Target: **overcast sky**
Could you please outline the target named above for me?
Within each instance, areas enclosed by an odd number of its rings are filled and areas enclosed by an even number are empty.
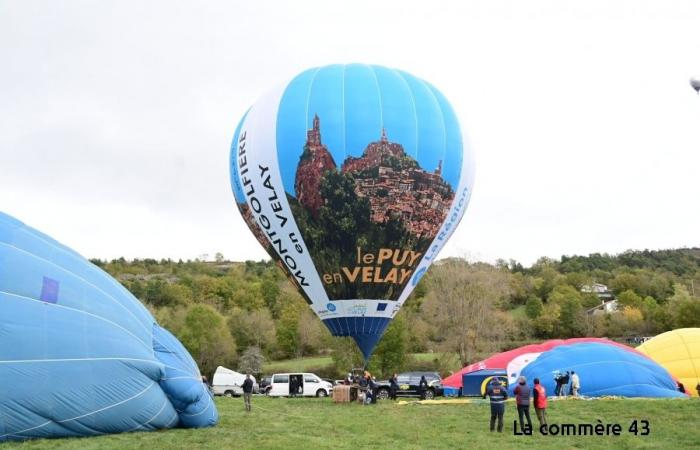
[[[257,97],[306,68],[333,63],[365,62],[403,69],[434,84],[450,99],[476,152],[477,172],[472,200],[464,219],[441,256],[465,256],[473,260],[516,259],[530,265],[537,257],[700,245],[700,99],[689,87],[688,78],[700,73],[700,1],[562,1],[306,1],[276,2],[250,1],[194,2],[152,1],[62,1],[0,0],[0,209],[63,242],[87,257],[191,258],[221,252],[232,261],[266,257],[238,214],[229,185],[228,155],[235,124]]]

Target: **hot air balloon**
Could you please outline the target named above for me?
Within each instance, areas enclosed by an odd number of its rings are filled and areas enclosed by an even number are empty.
[[[231,185],[240,213],[259,242],[282,268],[316,314],[335,336],[352,336],[367,361],[386,328],[456,228],[465,211],[471,195],[474,173],[473,153],[464,142],[456,114],[443,94],[430,84],[407,73],[375,65],[349,64],[308,69],[259,99],[242,118],[235,131],[230,156]]]
[[[212,399],[202,382],[198,367],[187,351],[173,335],[159,326],[145,307],[112,277],[70,249],[8,215],[0,212],[0,352],[0,441],[44,437],[83,436],[141,430],[153,430],[178,426],[199,428],[217,423],[218,414]]]
[[[694,77],[690,79],[690,84],[693,89],[698,93],[700,94],[700,78],[696,78]]]
[[[530,363],[524,366],[520,372],[529,382],[538,377],[549,393],[555,393],[554,373],[572,370],[580,376],[580,395],[593,397],[608,396],[641,397],[674,398],[688,398],[677,390],[675,381],[663,367],[640,353],[612,345],[593,342],[585,342],[569,345],[558,346],[540,355]],[[512,393],[514,384],[509,387]]]
[[[640,345],[637,350],[647,355],[665,368],[684,385],[687,393],[693,396],[699,396],[696,388],[700,383],[700,328],[685,328],[665,332]]]
[[[479,388],[483,383],[474,383],[480,378],[485,379],[498,373],[509,384],[514,384],[524,367],[537,359],[540,355],[557,347],[585,343],[596,343],[615,346],[626,351],[636,352],[633,348],[604,338],[574,338],[564,340],[558,339],[548,340],[541,343],[522,346],[511,350],[495,354],[484,360],[467,366],[458,372],[451,375],[441,381],[444,386],[455,389],[464,388],[465,396],[469,386],[463,386],[465,374],[471,382],[470,384]],[[483,390],[477,390],[469,393],[469,395],[483,395]]]

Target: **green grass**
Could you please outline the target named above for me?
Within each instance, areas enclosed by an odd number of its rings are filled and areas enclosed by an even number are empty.
[[[257,448],[272,449],[357,449],[488,448],[552,448],[560,450],[574,448],[667,448],[674,449],[697,448],[700,438],[700,400],[655,400],[627,399],[587,401],[573,400],[550,402],[549,423],[617,423],[623,424],[622,436],[514,436],[512,430],[516,407],[510,402],[506,410],[506,428],[503,434],[488,432],[489,405],[480,399],[471,404],[427,405],[410,404],[401,406],[389,401],[369,406],[354,404],[335,404],[329,399],[297,399],[253,397],[253,413],[245,414],[242,399],[216,398],[221,418],[218,427],[197,430],[181,429],[111,435],[97,437],[31,441],[0,444],[2,449],[139,449]],[[626,431],[633,418],[649,420],[651,432],[649,436],[635,436]]]
[[[526,318],[527,318],[526,309],[525,305],[521,305],[509,311],[513,319]]]

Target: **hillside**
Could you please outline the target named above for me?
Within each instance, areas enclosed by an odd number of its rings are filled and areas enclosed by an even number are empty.
[[[528,268],[514,261],[499,261],[494,265],[451,258],[437,262],[422,280],[386,333],[371,362],[373,369],[381,374],[408,366],[439,370],[445,373],[460,365],[475,361],[495,351],[511,348],[522,343],[551,338],[585,336],[604,336],[624,340],[631,337],[651,335],[678,327],[700,326],[700,248],[630,251],[617,255],[564,256],[557,260],[542,258]],[[205,373],[211,373],[217,365],[262,371],[261,363],[305,357],[325,357],[322,370],[326,376],[340,376],[349,367],[361,365],[361,359],[353,343],[346,339],[333,338],[276,266],[270,261],[229,262],[217,254],[217,261],[126,260],[92,261],[114,276],[149,308],[161,323],[173,331],[189,349]],[[609,314],[593,313],[593,308],[610,299],[617,300],[617,311]],[[435,356],[427,360],[418,360],[410,356],[415,353],[429,353]],[[601,286],[606,287],[606,293],[586,292]],[[449,355],[457,354],[457,364]]]

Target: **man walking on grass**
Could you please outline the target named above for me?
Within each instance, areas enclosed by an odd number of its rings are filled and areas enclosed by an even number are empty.
[[[250,376],[250,373],[246,373],[246,378],[243,383],[242,387],[245,406],[246,411],[249,412],[251,411],[251,398],[253,390],[253,382]]]

